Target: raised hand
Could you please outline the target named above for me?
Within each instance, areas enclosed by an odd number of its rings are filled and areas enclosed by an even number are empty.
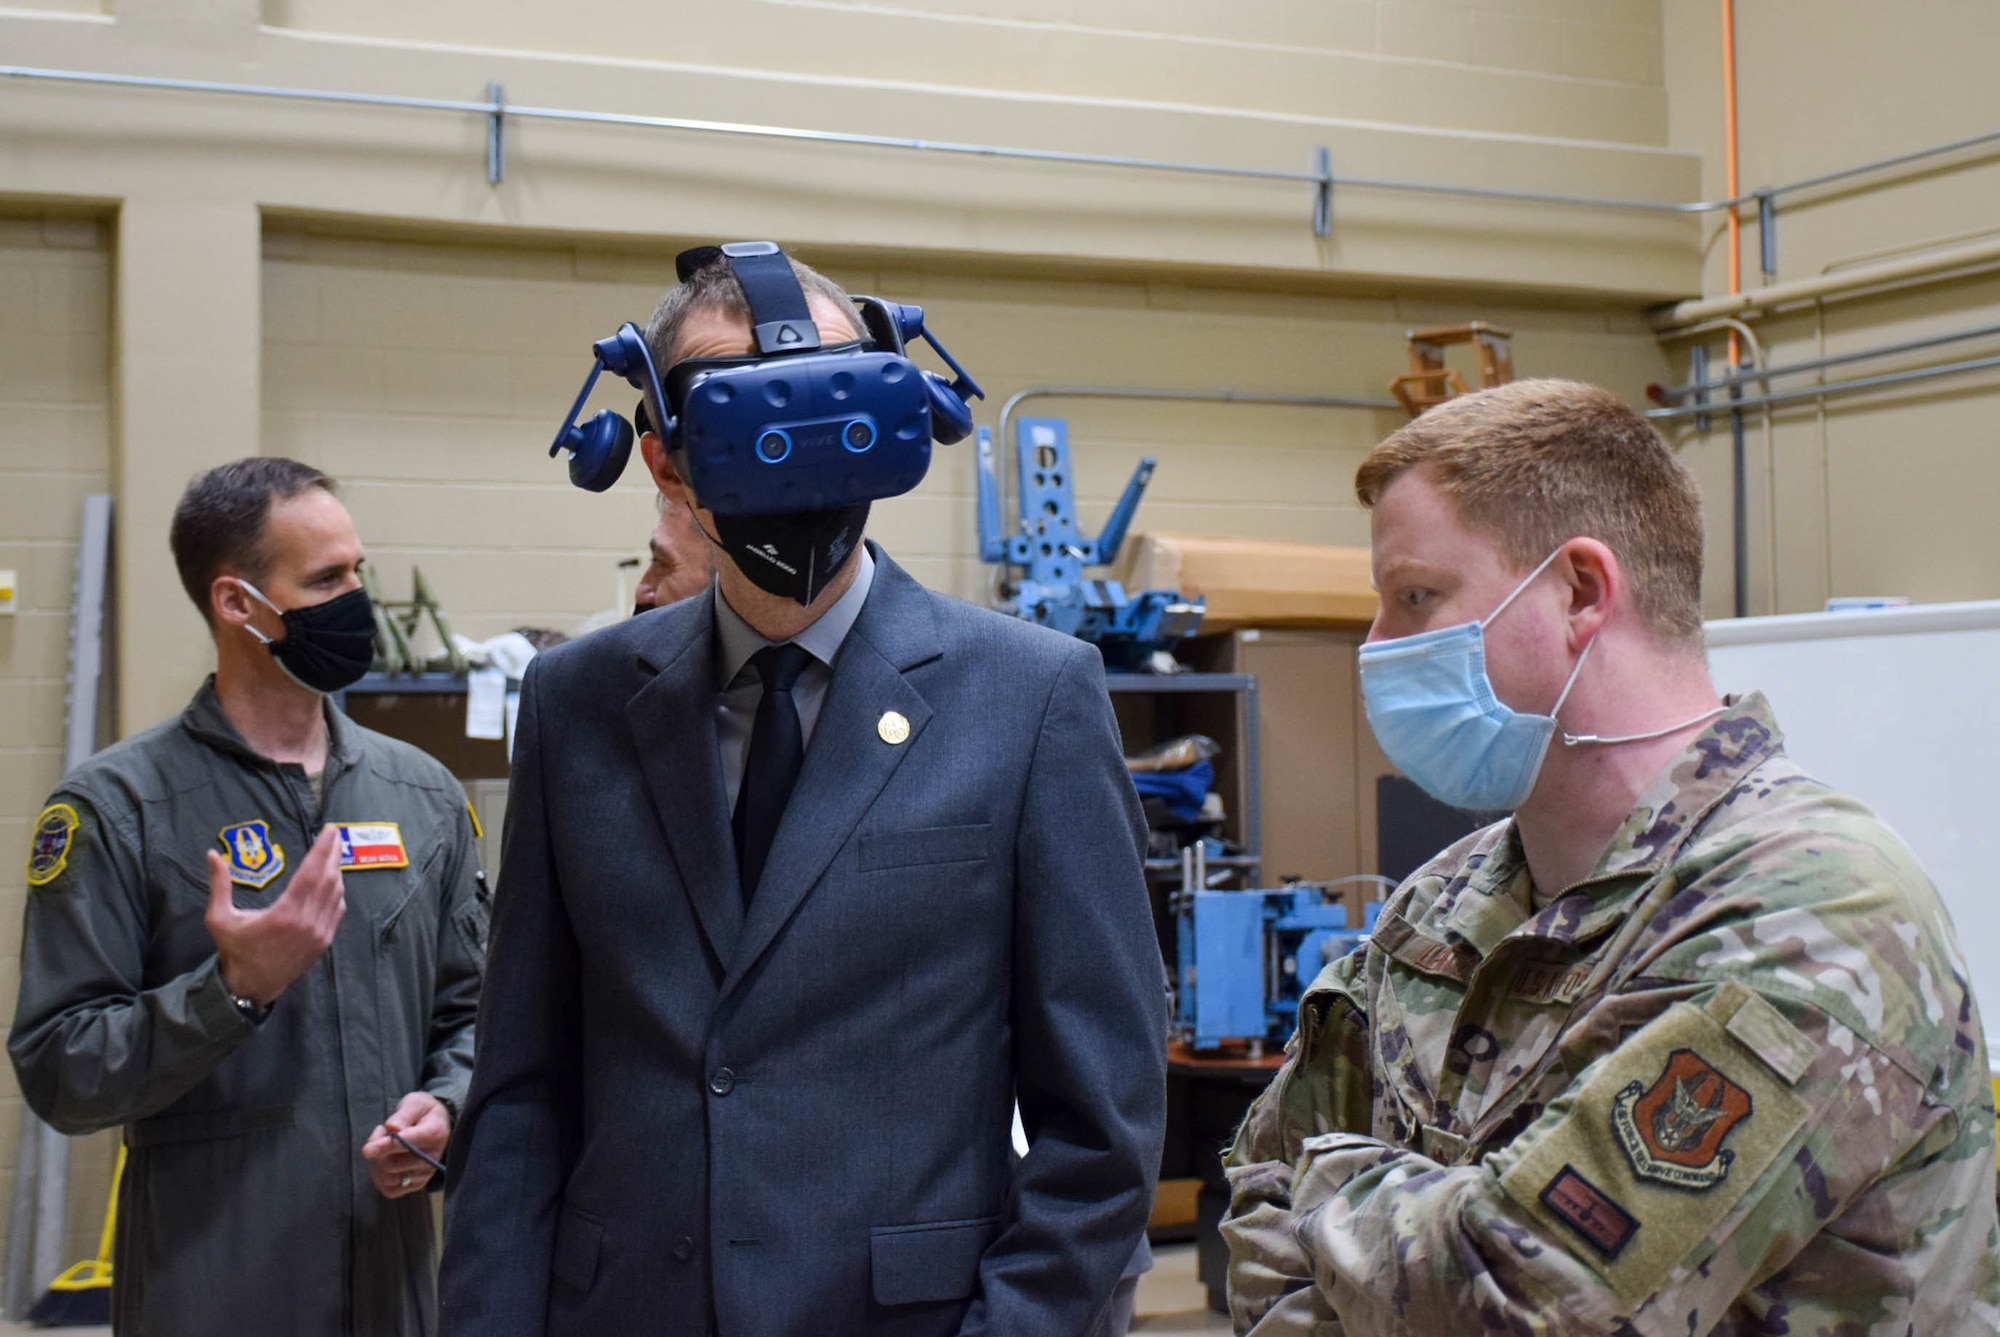
[[[206,925],[217,945],[222,981],[230,993],[268,1007],[289,985],[307,971],[329,947],[345,909],[344,890],[338,863],[338,831],[334,825],[325,826],[281,895],[268,908],[245,910],[235,906],[227,861],[213,850],[208,853],[210,883]]]

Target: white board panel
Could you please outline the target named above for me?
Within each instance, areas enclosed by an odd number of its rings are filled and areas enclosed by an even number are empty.
[[[2000,824],[2000,601],[1731,620],[1707,624],[1709,662],[1717,687],[1726,694],[1762,690],[1770,701],[1789,752],[1808,773],[1868,804],[1909,844],[1937,885],[1956,927],[1992,1052],[2000,1046],[2000,893],[1996,893]]]

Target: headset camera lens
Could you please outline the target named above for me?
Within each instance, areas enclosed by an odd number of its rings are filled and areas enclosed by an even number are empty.
[[[857,452],[865,451],[873,444],[874,432],[867,422],[860,420],[851,421],[845,430],[846,446],[852,451]]]
[[[784,459],[789,452],[790,442],[783,433],[776,431],[768,431],[759,438],[757,446],[760,457],[770,463],[776,463]]]

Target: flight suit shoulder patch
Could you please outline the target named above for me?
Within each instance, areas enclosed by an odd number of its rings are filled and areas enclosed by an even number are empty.
[[[76,808],[66,803],[54,803],[47,806],[36,819],[26,870],[26,883],[33,888],[43,888],[56,880],[66,869],[81,820]]]
[[[1720,1246],[1722,1225],[1736,1215],[1745,1193],[1781,1158],[1806,1122],[1810,1107],[1783,1073],[1732,1033],[1713,1009],[1679,1002],[1607,1055],[1573,1096],[1560,1120],[1526,1144],[1517,1159],[1502,1152],[1501,1187],[1524,1211],[1601,1275],[1621,1298],[1635,1304],[1656,1293],[1678,1269]]]

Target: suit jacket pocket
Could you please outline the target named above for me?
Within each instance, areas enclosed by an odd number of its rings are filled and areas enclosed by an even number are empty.
[[[970,1299],[977,1287],[980,1260],[999,1228],[999,1217],[872,1228],[870,1241],[872,1294],[877,1303],[886,1305]]]
[[[559,1216],[550,1270],[556,1278],[579,1291],[587,1291],[593,1283],[603,1242],[604,1226],[600,1220],[574,1207],[565,1205]]]
[[[987,823],[972,824],[863,834],[859,839],[859,862],[861,872],[876,871],[912,866],[984,860],[988,856],[992,827]]]

